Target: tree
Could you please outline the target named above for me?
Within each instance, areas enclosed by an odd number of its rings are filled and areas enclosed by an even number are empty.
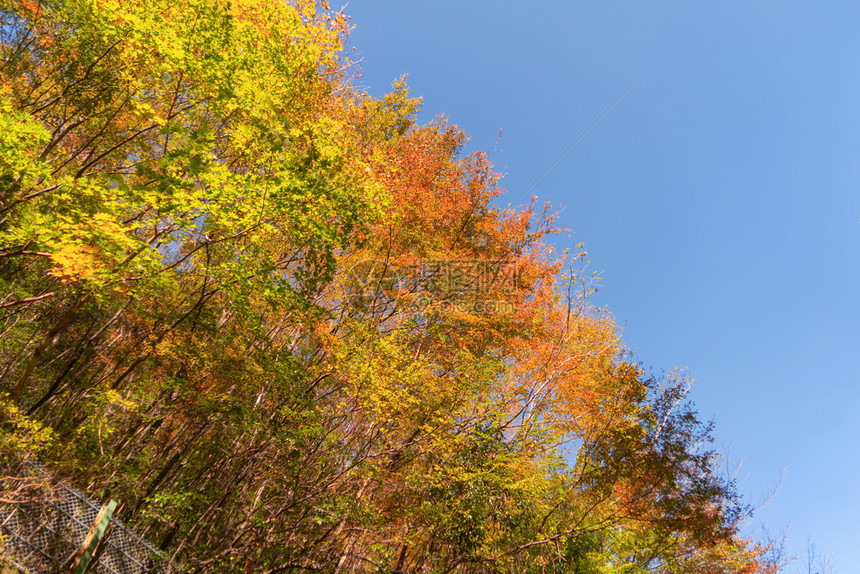
[[[0,146],[0,381],[6,465],[15,464],[14,444],[38,451],[51,467],[97,494],[122,500],[122,517],[191,571],[280,572],[296,569],[393,572],[765,572],[764,546],[739,538],[738,524],[745,511],[730,482],[720,478],[709,445],[710,427],[699,422],[678,380],[649,378],[631,361],[609,313],[588,305],[582,276],[562,273],[572,262],[546,241],[557,230],[550,210],[496,208],[500,180],[484,154],[460,155],[466,136],[443,118],[418,126],[419,100],[410,97],[403,78],[379,101],[354,90],[346,74],[352,65],[341,52],[346,19],[315,2],[223,1],[5,0],[0,11],[3,58]]]

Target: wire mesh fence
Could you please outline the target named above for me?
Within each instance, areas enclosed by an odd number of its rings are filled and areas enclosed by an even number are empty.
[[[5,495],[0,503],[0,552],[22,570],[34,574],[69,571],[102,506],[79,491],[67,485],[53,481],[51,476],[38,464],[27,462],[15,472],[7,471],[0,486]],[[176,574],[181,573],[164,555],[117,519],[111,519],[110,525],[88,571],[100,574]]]

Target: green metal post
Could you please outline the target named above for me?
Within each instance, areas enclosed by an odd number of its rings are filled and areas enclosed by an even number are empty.
[[[78,558],[77,566],[74,571],[74,574],[84,574],[86,571],[93,554],[99,543],[108,525],[114,511],[117,505],[116,501],[111,500],[106,506],[103,506],[96,518],[92,528],[85,539]]]

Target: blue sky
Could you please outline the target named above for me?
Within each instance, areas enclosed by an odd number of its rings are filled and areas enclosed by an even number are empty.
[[[355,27],[350,42],[362,57],[360,85],[381,96],[394,78],[408,72],[412,94],[424,97],[424,121],[442,112],[471,136],[470,149],[485,149],[505,176],[511,202],[634,80],[636,86],[538,183],[532,193],[562,209],[561,224],[575,234],[555,238],[560,248],[584,241],[592,268],[604,278],[593,301],[612,310],[638,360],[658,373],[680,365],[696,380],[692,395],[703,418],[716,420],[716,442],[740,468],[740,490],[755,504],[786,472],[777,494],[756,518],[776,534],[788,527],[789,549],[800,552],[809,536],[822,552],[832,552],[838,573],[849,573],[860,560],[860,448],[860,355],[860,2],[746,1],[696,2],[587,1],[531,3],[379,0],[350,3],[345,9]]]

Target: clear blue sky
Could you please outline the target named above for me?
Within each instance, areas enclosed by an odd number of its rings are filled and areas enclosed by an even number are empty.
[[[794,1],[655,2],[600,0],[583,2],[397,1],[355,1],[345,7],[355,27],[350,42],[363,55],[361,84],[373,95],[383,95],[393,78],[408,72],[412,94],[424,96],[424,120],[442,111],[472,137],[470,148],[492,152],[499,128],[503,136],[492,157],[505,176],[511,202],[635,79],[637,85],[536,186],[537,197],[563,209],[561,223],[575,232],[573,239],[557,237],[560,248],[582,240],[603,282],[594,302],[611,308],[637,358],[658,372],[682,365],[696,381],[692,395],[703,417],[716,420],[717,447],[727,446],[732,461],[742,463],[740,490],[754,503],[787,471],[775,497],[757,517],[776,533],[789,526],[789,548],[799,553],[809,536],[822,551],[833,552],[839,574],[849,574],[860,564],[860,297],[860,2]]]

